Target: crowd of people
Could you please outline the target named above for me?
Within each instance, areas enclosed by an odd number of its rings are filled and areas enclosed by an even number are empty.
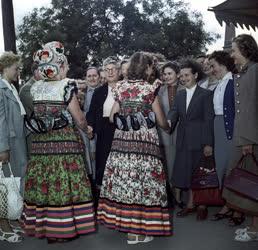
[[[196,213],[197,220],[206,220],[208,216],[208,206],[216,202],[196,202],[201,195],[193,185],[194,176],[199,170],[203,170],[200,163],[207,162],[207,174],[215,171],[218,184],[216,188],[220,197],[220,209],[210,220],[217,221],[227,218],[229,226],[240,226],[247,216],[251,216],[251,224],[236,230],[235,240],[245,242],[258,240],[258,202],[256,189],[256,198],[236,192],[225,184],[232,171],[241,164],[256,180],[255,187],[258,187],[258,109],[258,49],[256,41],[251,35],[242,34],[233,39],[231,52],[215,51],[208,55],[200,55],[195,58],[184,58],[179,61],[167,61],[163,55],[147,52],[136,52],[127,59],[120,59],[114,56],[107,57],[101,66],[89,66],[85,71],[85,79],[73,79],[67,78],[69,66],[63,45],[56,41],[45,44],[34,55],[32,69],[33,76],[20,90],[19,95],[13,84],[19,78],[20,57],[12,52],[4,52],[0,57],[0,157],[4,172],[9,161],[16,176],[21,178],[20,190],[24,200],[24,208],[19,221],[10,221],[6,218],[0,218],[0,239],[12,243],[22,241],[24,235],[47,239],[48,243],[65,242],[96,231],[98,223],[126,234],[128,244],[146,243],[152,241],[155,236],[171,236],[173,232],[173,211],[177,209],[176,217],[183,217]]]

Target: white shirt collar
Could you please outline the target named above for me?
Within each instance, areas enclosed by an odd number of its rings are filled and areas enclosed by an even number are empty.
[[[187,92],[191,92],[190,93],[194,92],[197,86],[197,84],[196,84],[191,88],[185,88]]]
[[[233,79],[232,73],[230,72],[228,72],[228,73],[224,75],[224,77],[220,80],[223,81],[227,81],[231,79]]]

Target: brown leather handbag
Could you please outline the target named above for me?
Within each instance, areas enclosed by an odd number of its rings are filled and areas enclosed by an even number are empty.
[[[253,163],[257,169],[258,171],[258,163],[256,158],[254,154],[248,154],[250,155],[242,156],[241,158],[234,169],[232,169],[230,173],[225,179],[224,183],[224,187],[238,194],[239,195],[255,201],[258,201],[258,174],[251,172],[244,168],[244,161],[247,159],[245,158],[251,156]]]
[[[200,160],[199,164],[194,173],[192,178],[191,189],[195,190],[196,189],[200,189],[215,188],[219,187],[219,183],[217,174],[215,166],[215,161],[213,156],[209,156],[209,157],[202,156]]]

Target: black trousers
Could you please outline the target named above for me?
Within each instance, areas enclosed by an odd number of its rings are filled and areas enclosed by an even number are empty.
[[[112,144],[115,128],[114,124],[113,124],[109,122],[109,118],[104,118],[103,120],[102,129],[98,131],[97,132],[96,153],[96,184],[101,186],[106,163],[106,162],[110,152]]]

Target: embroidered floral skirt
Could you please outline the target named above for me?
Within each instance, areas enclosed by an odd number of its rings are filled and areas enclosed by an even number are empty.
[[[59,130],[54,130],[45,134],[34,134],[32,140],[32,147],[31,158],[28,165],[25,180],[24,207],[22,218],[24,228],[27,235],[42,238],[46,237],[50,238],[71,238],[78,235],[90,233],[95,231],[95,227],[94,212],[90,182],[86,174],[85,163],[83,157],[83,145],[79,137],[73,127],[68,126]]]
[[[100,196],[98,211],[98,222],[109,228],[118,230],[123,232],[147,235],[172,235],[172,227],[170,215],[168,209],[166,189],[166,178],[160,156],[159,140],[156,129],[146,129],[144,127],[137,131],[131,130],[127,132],[116,129],[110,154],[107,161]]]

